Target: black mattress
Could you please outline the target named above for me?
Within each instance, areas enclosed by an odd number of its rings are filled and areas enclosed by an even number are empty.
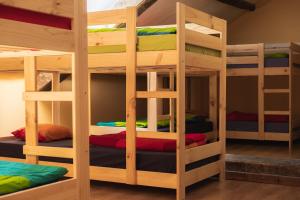
[[[264,67],[288,67],[289,65],[289,58],[265,58],[264,65]],[[256,64],[228,64],[227,67],[230,68],[256,68],[259,66]]]
[[[258,122],[254,121],[227,121],[227,130],[232,131],[241,131],[254,132],[258,132]],[[276,123],[266,122],[265,125],[265,132],[282,133],[288,133],[289,131],[289,124],[288,122],[284,123]]]
[[[157,152],[141,151],[137,151],[137,170],[170,173],[176,173],[176,152]],[[118,149],[112,148],[102,147],[91,145],[90,150],[90,164],[93,166],[105,167],[118,168],[126,169],[126,153],[124,149]],[[25,158],[23,154],[23,149],[24,141],[17,140],[13,137],[9,137],[0,140],[0,157]],[[217,161],[219,158],[219,156],[215,156],[203,160],[192,163],[186,166],[186,171],[188,171],[206,164]],[[39,143],[43,146],[56,147],[63,147],[68,148],[72,147],[72,140],[65,140],[61,141],[47,143]],[[46,157],[40,157],[40,160],[45,161],[59,162],[66,163],[72,163],[71,159],[58,158]]]
[[[186,128],[185,132],[188,133],[204,133],[211,132],[213,129],[213,123],[210,121],[204,120],[204,119],[202,120],[197,120],[187,121],[185,127]],[[158,131],[161,132],[168,132],[170,131],[169,126],[165,127],[158,127]]]

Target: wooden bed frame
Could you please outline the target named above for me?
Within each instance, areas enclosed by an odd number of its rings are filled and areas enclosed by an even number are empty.
[[[227,138],[236,139],[264,140],[275,141],[284,141],[289,142],[289,150],[292,151],[292,145],[294,140],[300,138],[299,134],[294,133],[293,129],[300,126],[299,119],[300,108],[296,103],[300,101],[296,91],[298,87],[299,82],[300,68],[295,66],[295,64],[300,64],[300,46],[295,43],[290,43],[289,52],[289,67],[264,67],[264,61],[265,51],[264,44],[258,44],[234,45],[229,45],[227,49],[228,53],[253,53],[258,56],[230,56],[226,59],[228,64],[258,64],[258,68],[243,68],[227,69],[227,77],[240,77],[242,76],[247,77],[254,76],[258,77],[258,110],[259,124],[258,122],[259,132],[249,132],[227,131]],[[277,133],[265,132],[264,125],[264,114],[285,115],[289,115],[289,133]],[[289,110],[285,111],[265,111],[265,94],[282,94],[284,93],[289,95],[289,104],[288,106]],[[283,89],[271,89],[265,88],[265,76],[288,76],[289,84],[289,88]]]
[[[126,169],[109,168],[105,167],[90,166],[90,179],[95,180],[156,187],[177,189],[177,200],[185,200],[185,188],[195,183],[210,177],[220,174],[220,178],[224,179],[225,154],[226,98],[226,30],[227,26],[226,21],[215,17],[181,4],[177,3],[177,50],[136,52],[136,32],[137,8],[133,7],[117,10],[88,13],[88,25],[97,25],[125,23],[127,27],[125,32],[103,33],[88,33],[88,44],[92,46],[99,45],[125,44],[128,52],[122,53],[88,54],[89,73],[109,73],[126,74],[126,113],[127,119]],[[184,135],[185,125],[185,77],[190,76],[209,76],[211,97],[210,102],[210,117],[220,124],[215,123],[215,141],[206,145],[189,149],[185,149],[185,139]],[[136,170],[136,137],[173,139],[177,140],[177,172],[173,174]],[[153,129],[136,129],[136,110],[135,106],[136,100],[141,99],[170,99],[171,110],[169,116],[172,128],[172,133],[160,133]],[[40,55],[36,60],[36,66],[39,71],[53,72],[53,90],[57,90],[59,86],[59,73],[70,71],[69,55],[58,55],[48,56]],[[184,51],[186,43],[197,45],[221,51],[221,57],[217,57],[194,53]],[[186,22],[197,24],[214,30],[220,34],[220,38],[185,28]],[[136,75],[142,73],[148,74],[151,83],[146,91],[136,91]],[[0,70],[6,70],[11,66],[15,66],[15,69],[23,69],[22,58],[14,59],[0,59]],[[219,160],[195,169],[185,172],[185,165],[219,155]],[[156,87],[159,74],[170,76],[170,88],[167,90]],[[90,126],[90,134],[115,132],[120,129],[105,127],[104,131],[102,127]],[[68,176],[74,176],[72,164],[45,162],[41,161],[40,163],[65,167],[69,169]],[[59,121],[59,104],[53,106],[53,121]],[[156,119],[165,116],[159,116],[154,112],[154,119],[150,117],[152,124],[156,124]],[[177,132],[174,132],[175,112],[177,116]],[[155,100],[149,107],[156,106]],[[22,161],[23,159],[10,159]],[[175,91],[175,79],[177,87]]]
[[[126,73],[126,119],[127,123],[126,154],[126,169],[120,169],[91,166],[91,179],[113,182],[176,189],[178,200],[185,199],[185,187],[215,175],[220,174],[224,178],[225,129],[226,74],[226,21],[217,18],[177,2],[177,50],[136,52],[136,18],[137,14],[135,6],[127,9],[90,13],[88,21],[90,25],[126,23],[126,32],[98,33],[94,35],[89,34],[89,44],[95,46],[95,44],[102,45],[126,45],[127,53],[112,53],[88,55],[95,60],[89,63],[90,73]],[[201,76],[205,75],[211,77],[212,88],[217,89],[217,78],[220,77],[219,88],[219,108],[214,115],[219,121],[218,139],[209,144],[189,149],[185,149],[185,79],[188,74]],[[136,137],[168,139],[175,139],[177,143],[177,170],[176,174],[159,172],[141,171],[136,169]],[[156,110],[157,99],[170,99],[170,114],[166,116],[158,116],[156,112],[148,113],[149,125],[153,127],[145,130],[136,130],[136,109],[135,105],[137,99],[145,99],[155,101],[149,105]],[[221,58],[185,51],[185,43],[201,46],[221,51]],[[186,22],[193,23],[216,30],[221,34],[220,38],[185,28]],[[217,155],[220,155],[220,160],[186,172],[184,167],[188,164]],[[166,117],[170,119],[172,128],[170,133],[161,133],[156,131],[156,119]],[[141,73],[148,74],[148,91],[136,91],[136,76]],[[170,75],[170,88],[164,90],[158,86],[158,74]],[[103,133],[102,127],[91,126],[91,133]],[[214,99],[211,99],[213,107],[218,100],[217,93]],[[176,132],[174,131],[175,111],[177,115]],[[113,130],[120,129],[105,127],[105,131]],[[175,76],[177,86],[175,89]]]
[[[26,111],[26,144],[24,147],[24,154],[26,154],[26,162],[33,164],[48,164],[38,161],[38,156],[62,157],[74,159],[73,173],[74,177],[70,179],[6,195],[0,196],[0,200],[42,199],[55,199],[59,200],[67,199],[88,200],[90,197],[89,172],[89,164],[88,121],[88,111],[81,105],[87,105],[88,99],[87,91],[88,89],[88,83],[87,79],[88,75],[86,49],[87,41],[86,26],[86,2],[79,0],[14,0],[8,1],[4,0],[0,0],[0,5],[7,5],[15,8],[27,10],[29,12],[52,14],[69,18],[73,23],[72,30],[68,30],[4,19],[0,19],[1,27],[0,25],[1,33],[0,41],[1,47],[1,57],[5,57],[9,60],[14,61],[20,58],[24,60],[25,90],[24,96]],[[74,147],[70,149],[43,147],[38,145],[37,136],[37,101],[71,101],[73,104],[73,119]],[[36,56],[41,55],[52,55],[57,55],[67,55],[72,58],[73,90],[70,92],[36,92],[37,59]],[[16,66],[12,66],[6,70],[14,70]],[[32,48],[36,51],[27,51]]]

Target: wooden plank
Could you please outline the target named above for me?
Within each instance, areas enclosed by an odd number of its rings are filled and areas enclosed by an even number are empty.
[[[289,142],[290,140],[290,134],[288,133],[279,133],[265,132],[265,140],[272,141],[285,141]]]
[[[33,196],[35,198],[33,199],[42,200],[54,200],[52,199],[60,200],[71,199],[75,199],[77,198],[76,193],[77,195],[76,190],[78,182],[76,179],[67,179],[69,180],[60,181],[53,183],[41,186],[11,194],[6,195],[0,198],[2,200],[17,200],[32,199]]]
[[[147,113],[148,129],[152,131],[157,131],[158,112],[158,99],[156,98],[150,98],[148,99],[147,100]],[[155,72],[148,72],[147,75],[147,91],[150,92],[154,92],[158,90],[158,80],[157,73]]]
[[[247,53],[257,53],[258,51],[258,44],[243,44],[241,45],[227,45],[227,51],[229,54],[236,53],[242,53],[240,52]]]
[[[220,155],[222,153],[221,148],[221,142],[219,141],[217,142],[216,142],[201,146],[185,150],[185,163],[186,165],[194,162],[208,158],[216,155]]]
[[[222,50],[222,42],[220,38],[213,36],[201,33],[201,32],[194,31],[192,30],[186,29],[186,43],[191,44],[198,46],[204,47],[217,50]]]
[[[115,24],[126,23],[127,21],[127,10],[125,9],[119,9],[115,10],[103,11],[92,12],[88,13],[88,24],[89,26],[96,25]]]
[[[187,22],[189,22],[204,26],[205,27],[219,31],[222,31],[224,26],[224,24],[226,24],[225,20],[223,20],[214,16],[208,14],[190,7],[186,6],[185,11],[186,15],[185,18]]]
[[[52,102],[52,123],[55,124],[60,124],[61,118],[61,103],[59,102]],[[60,73],[56,72],[52,73],[52,91],[60,91]]]
[[[0,19],[1,35],[0,40],[0,44],[3,45],[24,47],[38,49],[70,52],[74,51],[74,34],[72,31],[59,29],[55,28],[51,28],[43,26],[33,24],[29,24],[15,21]]]
[[[186,106],[185,97],[185,68],[188,63],[185,61],[188,60],[188,56],[186,56],[185,47],[185,23],[187,18],[186,16],[188,9],[184,4],[177,2],[176,7],[177,34],[177,58],[176,63],[177,61],[176,70],[176,88],[178,97],[176,100],[176,125],[177,139],[176,162],[176,171],[177,179],[176,188],[177,194],[176,199],[181,200],[185,199],[186,194],[185,193],[185,161],[185,153],[184,155],[185,147],[185,104]],[[198,17],[199,13],[192,10],[195,15],[194,17]],[[191,18],[192,22],[195,18]],[[196,19],[197,23],[199,21]]]
[[[254,132],[238,131],[227,131],[227,138],[232,139],[242,139],[255,140],[259,140],[259,134],[258,132]]]
[[[258,69],[256,68],[240,68],[236,69],[227,69],[227,76],[258,76]]]
[[[89,131],[89,112],[87,108],[88,102],[88,70],[87,33],[86,29],[87,25],[87,2],[80,0],[75,0],[73,31],[74,29],[75,40],[75,44],[74,53],[72,56],[72,91],[73,95],[72,108],[72,116],[73,146],[75,153],[73,161],[74,173],[74,177],[78,180],[77,193],[77,199],[84,200],[90,200],[90,173],[89,168],[90,164]]]
[[[98,126],[92,126],[94,125],[90,126],[90,134],[97,135],[101,135],[117,133],[124,131],[126,131],[126,127],[114,127]],[[149,131],[148,128],[136,128],[138,132],[139,131]]]
[[[186,187],[213,176],[219,174],[220,172],[220,162],[218,161],[203,166],[192,170],[185,173],[185,185]]]
[[[264,113],[265,105],[264,84],[265,76],[264,71],[264,44],[258,44],[258,126],[259,138],[260,140],[264,140],[265,135],[264,132],[265,126],[265,118]]]
[[[264,114],[267,115],[289,115],[290,113],[290,111],[264,111]]]
[[[217,130],[218,118],[218,78],[216,73],[215,73],[209,76],[209,118],[210,120],[213,124],[213,130],[212,130],[214,133],[214,140],[217,140],[218,136]]]
[[[169,99],[169,104],[170,120],[170,132],[174,132],[175,130],[175,109],[176,111],[175,105],[176,107],[175,103],[175,99],[171,99],[173,98]],[[170,72],[169,75],[169,86],[171,91],[174,91],[175,89],[175,76],[174,72]]]
[[[73,93],[71,92],[64,92],[60,91],[58,92],[24,92],[24,100],[27,101],[72,101],[73,99]]]
[[[154,51],[138,52],[137,55],[137,65],[140,66],[166,66],[175,65],[176,53],[177,52],[173,50],[169,50],[167,51]],[[105,54],[90,54],[89,57],[89,67],[90,69],[102,67],[122,67],[126,65],[126,53],[107,53]],[[119,59],[114,59],[117,58]]]
[[[126,132],[127,130],[126,139],[126,159],[127,181],[128,184],[136,184],[137,180],[136,167],[136,73],[137,61],[136,46],[137,42],[136,29],[136,21],[137,16],[136,7],[131,7],[126,10],[127,20],[126,30],[127,32],[127,42],[126,46],[127,50],[126,55],[127,55],[126,66]]]
[[[137,93],[136,97],[139,98],[177,98],[177,92],[173,91],[157,91],[153,92],[141,91],[137,91]]]
[[[201,54],[189,52],[186,52],[186,65],[189,66],[197,67],[202,68],[213,70],[221,70],[222,60],[222,59],[218,57]]]
[[[264,93],[269,94],[276,94],[280,93],[278,94],[283,93],[284,94],[285,93],[289,93],[290,91],[290,89],[264,89]]]
[[[90,176],[92,180],[104,181],[111,182],[121,183],[125,183],[127,182],[127,178],[126,173],[127,173],[126,169],[110,168],[105,167],[91,166],[90,169]]]
[[[161,132],[145,131],[138,131],[137,133],[137,137],[141,138],[145,138],[160,139],[164,139],[175,140],[177,139],[177,135],[176,133],[166,132]]]
[[[25,145],[24,144],[23,149],[24,154],[28,155],[41,156],[53,157],[62,158],[73,158],[74,156],[74,150],[71,148],[65,148],[53,147],[35,146]]]
[[[26,0],[26,2],[23,0],[0,0],[0,4],[19,8],[33,11],[40,12],[53,15],[62,16],[70,18],[73,18],[74,14],[74,0],[46,0],[48,1],[42,0]]]
[[[227,57],[227,64],[258,64],[259,62],[259,57],[257,56],[237,56],[235,57]]]
[[[283,75],[288,75],[290,74],[289,67],[265,67],[265,75],[268,76]]]
[[[292,51],[300,53],[300,45],[296,43],[292,42],[290,48]]]
[[[26,100],[25,105],[25,128],[27,133],[26,136],[26,145],[35,146],[39,145],[38,144],[38,137],[37,128],[38,130],[37,123],[38,119],[37,102],[27,102]],[[24,71],[25,87],[25,91],[36,91],[37,87],[37,83],[36,58],[34,57],[25,57],[24,60]],[[26,155],[26,161],[31,164],[37,164],[38,160],[38,157],[34,155]]]
[[[114,32],[102,32],[88,33],[88,45],[91,46],[97,46],[114,45],[119,45],[126,44],[126,32],[124,31],[116,31]]]
[[[166,173],[155,172],[143,171],[137,171],[137,184],[140,185],[155,187],[166,188],[172,189],[176,189],[176,181],[177,177],[176,174]]]

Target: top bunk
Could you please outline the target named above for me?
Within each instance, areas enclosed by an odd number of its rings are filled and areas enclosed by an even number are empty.
[[[299,73],[300,68],[300,44],[292,42],[290,43],[276,43],[262,44],[264,43],[254,44],[230,45],[227,46],[227,76],[258,76],[261,70],[262,75],[289,75],[293,72],[295,73]]]
[[[142,73],[151,71],[165,73],[176,71],[176,65],[178,61],[178,52],[177,43],[185,43],[186,72],[209,71],[217,71],[224,67],[226,44],[226,21],[189,7],[182,4],[184,9],[177,10],[177,24],[173,25],[150,27],[136,27],[137,15],[137,8],[133,7],[115,10],[94,12],[88,14],[88,34],[89,68],[91,72],[98,73],[125,73],[125,67],[128,61],[127,57],[129,45],[134,43],[137,66],[137,73]],[[50,56],[46,55],[40,55],[37,59],[37,65],[39,70],[43,71],[59,71],[66,72],[70,70],[70,63],[67,55],[57,55],[55,54]],[[22,70],[22,58],[0,58],[0,70],[6,70],[13,65],[16,70]],[[117,24],[123,24],[125,28],[98,28],[104,25],[111,27]],[[179,25],[182,30],[179,31]],[[68,37],[67,35],[62,37]]]
[[[75,10],[74,0],[32,0],[28,1],[18,0],[13,0],[9,1],[5,0],[0,0],[0,28],[1,32],[0,43],[0,71],[6,71],[23,70],[24,57],[33,56],[52,56],[71,55],[71,53],[75,51],[75,23],[73,23]]]

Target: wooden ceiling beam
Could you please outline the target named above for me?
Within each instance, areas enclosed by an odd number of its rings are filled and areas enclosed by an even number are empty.
[[[251,11],[255,11],[256,9],[256,5],[253,3],[249,2],[245,0],[216,0],[225,4],[227,4],[233,6],[240,9]]]

